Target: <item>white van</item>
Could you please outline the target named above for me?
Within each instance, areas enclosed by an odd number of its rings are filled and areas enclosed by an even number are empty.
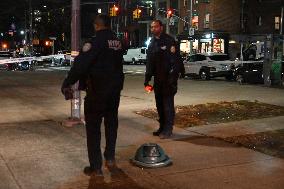
[[[137,63],[141,64],[142,63],[146,63],[147,49],[146,47],[140,47],[142,48],[128,49],[126,54],[123,57],[123,59],[124,63],[128,64],[132,63],[133,64],[137,64]]]

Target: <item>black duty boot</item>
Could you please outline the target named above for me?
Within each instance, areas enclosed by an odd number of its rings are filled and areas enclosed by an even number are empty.
[[[159,136],[160,139],[170,139],[172,136],[172,132],[167,132],[169,133],[160,133]]]
[[[160,127],[159,129],[153,132],[153,136],[159,136],[162,131]]]
[[[96,169],[90,166],[86,166],[88,167],[85,167],[83,172],[84,172],[85,175],[90,176],[94,176],[103,177],[103,173],[101,169]]]
[[[115,160],[106,160],[105,163],[105,167],[111,172],[116,172],[118,169],[119,171],[119,169],[116,164]]]

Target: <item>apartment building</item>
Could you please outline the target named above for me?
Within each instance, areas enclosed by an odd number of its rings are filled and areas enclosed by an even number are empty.
[[[192,12],[192,25],[195,29],[195,34],[193,37],[193,52],[216,52],[229,53],[232,58],[239,57],[241,46],[245,48],[254,43],[260,43],[264,44],[263,42],[268,34],[276,34],[280,33],[281,27],[281,12],[283,5],[282,0],[202,0],[194,0],[186,2],[188,3],[192,2],[193,9]],[[187,6],[181,6],[180,12],[185,12],[191,6],[185,5]],[[184,35],[180,35],[181,40],[188,38],[187,33],[181,32]],[[180,3],[186,4],[185,0]]]

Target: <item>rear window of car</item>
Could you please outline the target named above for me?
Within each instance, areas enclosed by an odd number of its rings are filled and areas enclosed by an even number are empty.
[[[263,64],[261,63],[244,63],[242,67],[243,67],[247,70],[262,69],[263,68]]]
[[[146,49],[141,49],[141,53],[144,54],[146,54]]]
[[[211,60],[218,61],[224,61],[229,60],[229,56],[227,55],[211,55],[213,56],[209,56]]]
[[[206,60],[206,56],[197,54],[190,56],[187,58],[187,61],[193,62],[197,61],[201,61]]]

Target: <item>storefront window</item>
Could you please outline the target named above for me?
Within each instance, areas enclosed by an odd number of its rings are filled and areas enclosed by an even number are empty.
[[[222,39],[213,39],[213,52],[219,53],[223,53],[224,51],[224,40]]]
[[[275,19],[275,30],[279,30],[280,28],[280,17],[276,16]]]
[[[199,37],[195,36],[198,37],[192,41],[192,52],[193,54],[200,53],[208,53],[212,52],[217,53],[225,53],[225,39],[213,33],[209,34],[207,33]],[[181,40],[180,47],[180,49],[183,54],[186,53],[186,54],[190,53],[190,41],[188,40]]]

